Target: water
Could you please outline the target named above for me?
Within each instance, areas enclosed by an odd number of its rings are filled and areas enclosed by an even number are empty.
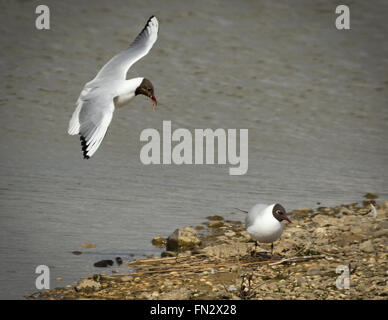
[[[160,254],[149,242],[156,235],[166,236],[178,227],[201,224],[210,213],[240,219],[244,216],[230,214],[233,207],[249,208],[256,203],[280,202],[288,209],[315,206],[317,201],[327,206],[359,201],[365,192],[377,192],[382,200],[388,198],[387,87],[388,46],[386,41],[388,4],[384,1],[351,1],[351,31],[339,31],[334,28],[335,1],[276,1],[199,1],[191,4],[181,1],[143,1],[51,1],[51,31],[39,31],[34,28],[35,8],[41,2],[29,1],[1,2],[0,63],[2,82],[0,101],[2,113],[0,131],[1,165],[0,196],[0,298],[19,299],[35,291],[35,267],[43,263],[51,268],[51,287],[73,283],[80,277],[101,271],[91,266],[99,259]],[[117,111],[102,146],[90,161],[82,160],[78,138],[66,135],[68,122],[81,89],[111,56],[127,46],[137,34],[152,13],[160,19],[160,34],[157,43],[148,56],[137,63],[129,77],[145,76],[153,82],[159,102],[157,112],[152,112],[150,100],[139,97],[129,106]],[[228,166],[172,165],[143,166],[139,159],[141,131],[146,128],[162,129],[162,120],[171,120],[173,129],[186,128],[192,132],[196,128],[249,128],[249,170],[245,176],[228,176]],[[96,243],[96,249],[81,249],[81,243]],[[72,252],[79,249],[85,253],[76,257]],[[56,277],[62,277],[64,282],[56,282]]]

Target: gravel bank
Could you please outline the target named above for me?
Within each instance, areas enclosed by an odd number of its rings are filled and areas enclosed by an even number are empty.
[[[254,245],[246,231],[242,222],[226,220],[220,216],[210,216],[202,226],[184,228],[177,230],[167,239],[156,237],[153,244],[168,247],[170,251],[164,251],[161,258],[137,259],[127,262],[129,270],[124,274],[96,275],[79,281],[77,285],[53,289],[28,297],[32,299],[387,299],[388,293],[387,280],[388,272],[387,268],[388,202],[375,203],[374,194],[368,194],[362,204],[356,203],[334,207],[326,207],[299,209],[290,213],[294,223],[287,225],[281,239],[275,243],[275,252],[272,257],[267,253],[269,245],[260,245],[261,254],[255,258],[250,254]],[[335,273],[339,265],[341,269],[349,270],[349,289],[337,289],[336,281],[339,276],[346,276],[346,272]]]

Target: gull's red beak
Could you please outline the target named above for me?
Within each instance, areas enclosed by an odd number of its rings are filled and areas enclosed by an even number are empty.
[[[154,111],[157,104],[158,103],[156,98],[154,97],[156,96],[152,96],[151,99],[153,102],[153,107]]]
[[[292,222],[286,215],[285,220],[286,220],[290,223],[292,223]]]

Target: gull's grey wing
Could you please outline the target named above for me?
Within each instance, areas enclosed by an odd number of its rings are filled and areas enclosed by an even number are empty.
[[[115,56],[106,64],[103,67],[98,73],[94,80],[101,79],[114,79],[125,80],[127,72],[132,65],[147,54],[155,43],[157,39],[158,27],[158,21],[156,17],[152,16],[147,22],[143,29],[132,43],[129,48],[119,53]]]
[[[255,206],[250,209],[246,217],[245,224],[246,222],[246,228],[254,224],[255,220],[260,213],[266,208],[269,206],[265,204],[256,204]]]

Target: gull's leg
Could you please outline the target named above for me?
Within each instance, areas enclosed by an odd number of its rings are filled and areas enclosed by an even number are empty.
[[[271,256],[273,256],[273,250],[274,246],[272,241],[271,246]]]

